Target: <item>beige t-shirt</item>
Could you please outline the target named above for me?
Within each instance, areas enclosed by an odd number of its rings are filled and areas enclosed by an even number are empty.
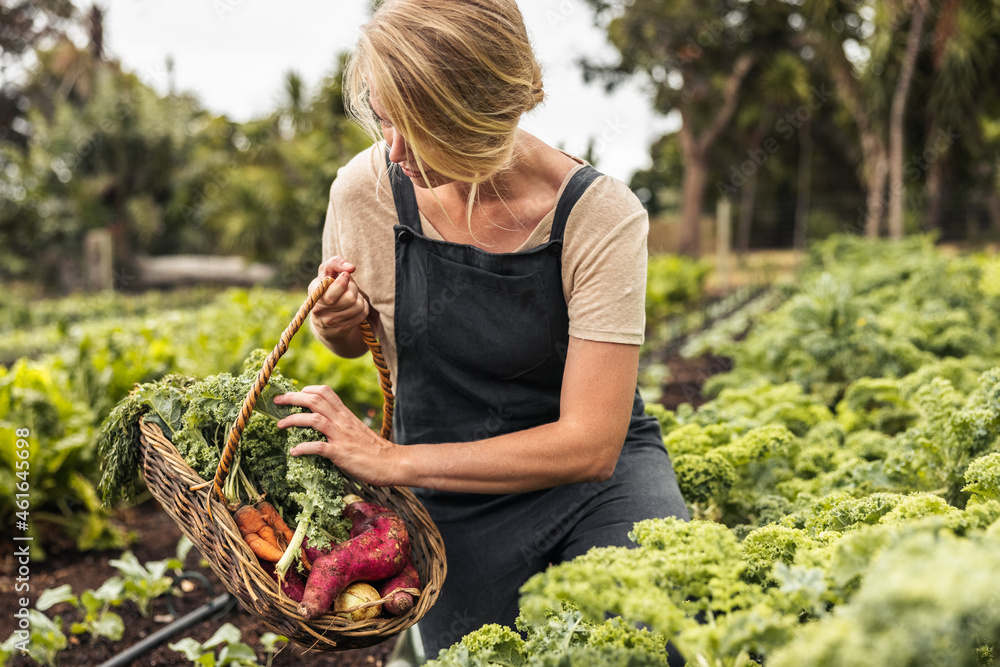
[[[625,184],[603,174],[588,188],[571,211],[564,234],[562,261],[562,283],[569,316],[569,335],[582,339],[639,345],[643,342],[648,220],[645,209]],[[378,335],[393,379],[396,375],[394,310],[395,282],[395,243],[393,227],[398,221],[384,157],[385,146],[381,142],[356,156],[339,170],[331,188],[322,246],[324,260],[337,254],[356,266],[354,279],[380,317]],[[548,241],[554,219],[554,208],[541,221],[517,251],[530,249]],[[429,238],[441,240],[441,234],[421,215],[422,233]],[[559,189],[560,196],[574,172],[570,172]]]

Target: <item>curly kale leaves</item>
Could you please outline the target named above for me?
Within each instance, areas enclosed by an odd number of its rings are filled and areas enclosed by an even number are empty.
[[[525,634],[526,639],[512,629],[495,624],[485,625],[462,638],[460,642],[441,652],[437,658],[428,663],[429,667],[545,667],[561,665],[585,665],[592,667],[666,667],[668,663],[664,648],[666,641],[662,635],[634,627],[617,618],[598,623],[587,621],[571,603],[564,602],[560,609],[551,611],[539,622],[530,622],[523,617],[517,619],[517,627]]]
[[[210,480],[215,474],[229,432],[257,375],[263,356],[258,351],[247,362],[245,371],[238,376],[224,373],[198,380],[174,375],[136,387],[112,412],[102,426],[98,449],[105,462],[100,487],[105,505],[118,500],[134,501],[139,486],[140,460],[140,417],[159,426],[185,460],[203,479]],[[301,409],[274,405],[275,395],[295,390],[295,383],[275,371],[256,404],[252,415],[242,435],[236,462],[231,470],[230,501],[253,502],[263,493],[287,520],[301,521],[308,515],[310,543],[321,545],[345,539],[346,528],[340,515],[342,508],[343,482],[338,471],[329,461],[320,457],[290,457],[287,452],[297,443],[323,439],[323,435],[311,429],[293,428],[284,430],[276,428],[278,420]]]
[[[157,382],[138,386],[114,408],[102,425],[98,438],[98,451],[103,461],[103,474],[99,486],[104,503],[109,504],[117,500],[133,501],[138,495],[140,459],[140,440],[139,419],[145,415],[146,420],[158,425],[169,439],[180,426],[184,409],[184,390],[193,381],[178,375],[168,375]]]

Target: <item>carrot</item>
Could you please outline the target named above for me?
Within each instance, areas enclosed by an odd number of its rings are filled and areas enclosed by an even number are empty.
[[[248,505],[244,505],[237,509],[233,517],[243,537],[253,552],[259,559],[274,562],[280,559],[283,554],[273,529],[265,522],[260,510]]]
[[[408,612],[413,608],[414,602],[412,590],[420,588],[420,576],[413,563],[412,557],[400,572],[393,577],[380,583],[377,588],[380,596],[384,601],[383,608],[389,615],[400,616]]]
[[[294,532],[284,521],[273,505],[266,501],[262,501],[256,505],[264,520],[275,532],[279,538],[284,540],[286,546],[292,539]]]
[[[353,537],[332,547],[330,551],[316,558],[306,584],[306,589],[298,609],[299,613],[310,620],[328,611],[336,598],[347,586],[356,581],[375,581],[392,577],[402,570],[409,558],[410,546],[406,527],[399,515],[388,510],[365,517],[358,511],[360,519],[352,529]]]

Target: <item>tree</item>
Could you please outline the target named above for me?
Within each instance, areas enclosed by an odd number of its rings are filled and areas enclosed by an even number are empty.
[[[76,11],[71,0],[17,0],[0,4],[0,141],[12,141],[23,146],[27,138],[20,128],[24,128],[22,89],[23,79],[30,64],[31,57],[37,49],[44,48],[64,36],[66,30],[76,16]]]
[[[997,170],[998,148],[987,136],[991,121],[997,117],[1000,95],[995,85],[995,73],[1000,64],[1000,0],[947,0],[941,5],[932,35],[932,57],[927,77],[929,84],[923,89],[927,119],[922,152],[914,167],[926,171],[927,195],[928,199],[923,224],[925,229],[940,229],[944,222],[944,206],[953,182],[967,183],[983,192],[986,210],[995,230],[1000,234],[1000,204],[997,200]]]
[[[925,0],[910,0],[910,24],[906,45],[891,104],[889,124],[889,166],[890,170],[888,228],[890,237],[897,240],[903,238],[903,209],[905,194],[903,167],[904,157],[904,116],[910,87],[923,34],[923,28],[926,15]]]
[[[619,62],[612,64],[585,63],[585,76],[601,76],[611,85],[627,76],[642,73],[651,87],[655,110],[665,114],[677,110],[682,120],[679,138],[685,162],[682,195],[680,252],[693,255],[701,251],[700,222],[712,147],[733,118],[744,83],[764,50],[782,48],[792,30],[788,24],[789,6],[781,2],[745,2],[734,0],[697,1],[637,0],[612,13],[612,3],[601,0],[589,0],[620,56]]]
[[[899,239],[903,232],[903,170],[904,150],[903,143],[906,103],[920,48],[926,15],[925,0],[868,4],[860,0],[810,0],[806,5],[809,27],[804,33],[808,43],[819,51],[823,65],[828,67],[836,86],[839,99],[854,121],[862,149],[861,171],[866,193],[864,228],[867,236],[877,238],[881,233],[890,210],[890,235]],[[904,25],[908,25],[905,47],[901,48],[899,40]]]
[[[750,84],[757,93],[743,102],[740,116],[748,116],[750,128],[744,129],[738,121],[735,128],[739,135],[746,137],[746,152],[740,156],[749,156],[757,168],[750,172],[741,188],[737,222],[736,246],[739,253],[749,251],[751,231],[760,177],[763,173],[770,172],[777,160],[772,159],[780,147],[779,138],[783,137],[786,142],[791,139],[793,126],[786,120],[797,113],[797,107],[807,108],[809,112],[796,129],[799,141],[800,158],[798,162],[798,187],[796,191],[796,205],[795,246],[799,247],[799,233],[804,240],[806,213],[808,209],[809,173],[811,162],[809,136],[812,126],[811,117],[814,110],[806,104],[822,104],[822,100],[811,101],[809,73],[800,56],[792,51],[780,50],[766,55]]]

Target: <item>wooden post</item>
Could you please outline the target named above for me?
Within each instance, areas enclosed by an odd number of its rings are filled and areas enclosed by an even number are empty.
[[[85,254],[85,265],[84,270],[86,289],[93,291],[112,289],[113,285],[113,263],[112,250],[113,246],[111,232],[107,229],[88,230],[84,240]]]
[[[726,196],[717,201],[716,214],[716,269],[718,277],[719,288],[725,291],[729,289],[730,283],[731,224],[731,202]]]

